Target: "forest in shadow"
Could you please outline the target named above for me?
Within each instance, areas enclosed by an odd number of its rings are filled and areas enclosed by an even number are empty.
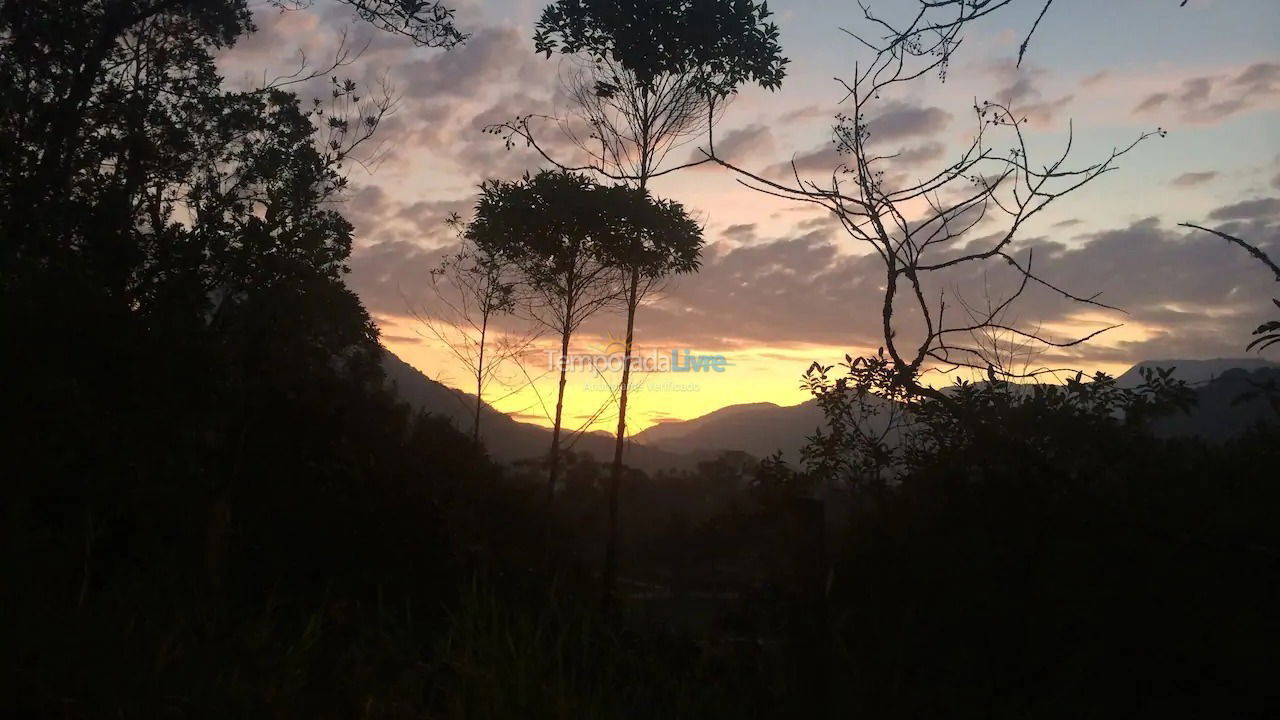
[[[1139,383],[1124,386],[1102,373],[1042,380],[1004,361],[1011,336],[1018,348],[1045,340],[1009,324],[1002,310],[1042,281],[1006,242],[979,248],[958,230],[978,212],[1006,211],[1014,228],[1068,187],[1112,169],[1111,160],[1044,169],[1016,156],[974,151],[946,171],[960,184],[992,177],[1035,189],[1013,208],[999,179],[898,230],[861,220],[912,189],[873,180],[877,155],[858,112],[837,122],[856,179],[832,188],[744,183],[807,202],[826,203],[863,241],[885,251],[885,347],[866,355],[813,363],[803,382],[827,424],[814,430],[800,458],[725,452],[682,470],[644,470],[626,465],[626,374],[611,457],[562,448],[558,410],[549,449],[520,462],[500,462],[485,443],[483,358],[475,373],[474,423],[413,409],[386,379],[379,330],[345,279],[355,232],[336,199],[394,101],[341,77],[341,63],[305,71],[331,86],[322,99],[298,96],[300,76],[229,90],[214,63],[219,51],[255,30],[246,0],[0,0],[0,327],[6,335],[0,504],[0,715],[15,718],[1273,717],[1280,695],[1280,370],[1234,374],[1224,407],[1247,402],[1258,413],[1247,430],[1223,439],[1157,430],[1194,409],[1211,390],[1144,368]],[[481,187],[475,217],[456,222],[462,253],[446,266],[487,316],[532,309],[566,355],[570,340],[587,315],[607,307],[624,319],[629,358],[636,315],[666,277],[697,273],[700,227],[679,203],[655,197],[646,183],[680,167],[662,165],[672,139],[704,132],[720,101],[748,83],[771,90],[784,81],[786,62],[766,4],[740,0],[556,1],[540,16],[539,53],[585,54],[599,75],[580,87],[584,116],[615,133],[585,165],[563,165]],[[960,21],[903,28],[878,48],[888,73],[850,83],[850,93],[869,102],[888,78],[943,69],[963,24],[1010,1],[957,1]],[[957,324],[920,291],[921,278],[959,264],[993,262],[1015,268],[1015,294]],[[439,51],[467,40],[446,6],[429,0],[340,0],[374,27]],[[490,129],[503,140],[555,153],[529,117]],[[925,368],[946,363],[986,378],[939,387],[924,381]],[[1221,229],[1222,251],[1256,253],[1260,272],[1279,271],[1257,244]],[[1015,134],[1015,112],[994,105],[974,108],[992,127]],[[619,97],[676,98],[664,110],[629,114]],[[1259,327],[1250,349],[1280,341],[1280,322]],[[701,163],[744,174],[709,147]],[[286,12],[310,12],[304,1],[272,0]],[[938,246],[936,227],[947,224],[957,242]]]

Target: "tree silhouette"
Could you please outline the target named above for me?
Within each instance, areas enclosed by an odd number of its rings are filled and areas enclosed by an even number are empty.
[[[463,233],[482,253],[509,264],[519,275],[533,316],[560,339],[559,379],[549,458],[547,494],[548,502],[554,497],[560,466],[563,408],[572,335],[586,319],[618,299],[617,272],[606,253],[619,229],[615,199],[626,189],[602,187],[584,175],[553,171],[545,171],[513,181],[485,181],[473,218]]]
[[[311,72],[245,91],[227,91],[216,69],[215,54],[254,29],[245,2],[102,0],[95,2],[0,3],[0,323],[25,345],[10,370],[24,381],[5,406],[4,453],[14,461],[12,499],[31,514],[6,517],[6,573],[9,543],[34,552],[45,538],[58,541],[40,552],[36,595],[53,616],[68,605],[110,613],[116,594],[127,604],[158,605],[171,583],[182,612],[220,634],[237,621],[231,605],[299,589],[282,575],[254,574],[266,562],[296,569],[306,558],[283,550],[282,535],[304,545],[325,536],[308,530],[310,520],[332,513],[334,533],[358,526],[377,511],[397,506],[418,530],[400,545],[421,544],[446,453],[423,446],[448,435],[398,406],[383,389],[376,327],[344,280],[354,231],[333,203],[346,189],[345,167],[359,158],[392,105],[390,93],[368,93],[335,76],[329,99],[304,103],[285,88]],[[344,551],[374,564],[400,523],[384,514],[385,528],[366,523]],[[327,576],[351,589],[359,571],[330,554]],[[452,439],[449,458],[470,452]],[[101,628],[120,622],[108,613],[97,617]]]
[[[384,31],[405,36],[419,46],[451,48],[464,42],[469,36],[454,25],[454,11],[438,0],[338,0],[352,7],[359,18]],[[276,4],[284,7],[309,5],[313,0],[271,0]]]
[[[618,403],[618,422],[609,485],[609,510],[604,577],[605,598],[612,596],[617,569],[618,531],[618,497],[622,474],[622,459],[626,436],[626,412],[631,379],[635,316],[641,302],[657,285],[670,276],[697,271],[702,244],[702,230],[688,215],[678,202],[651,199],[643,190],[624,193],[628,201],[618,233],[611,237],[606,248],[607,262],[621,272],[625,286],[624,302],[627,320],[624,355]]]
[[[432,338],[442,344],[468,372],[474,388],[472,439],[477,445],[481,440],[481,415],[486,391],[494,381],[499,381],[502,368],[511,361],[518,361],[538,335],[534,332],[518,333],[496,332],[494,325],[501,317],[510,316],[517,308],[519,300],[514,270],[507,261],[482,250],[469,243],[464,237],[458,250],[445,256],[437,267],[430,269],[430,279],[435,301],[430,307],[409,310]],[[465,235],[465,225],[455,214],[447,221]]]
[[[504,137],[508,146],[521,140],[561,169],[589,172],[645,190],[654,178],[707,162],[706,158],[666,166],[667,156],[705,127],[709,137],[724,106],[743,84],[754,83],[771,90],[780,88],[787,66],[767,4],[726,0],[662,0],[644,3],[618,3],[601,0],[560,0],[544,8],[534,36],[535,50],[549,57],[558,53],[578,60],[566,84],[573,102],[569,117],[556,118],[526,116],[485,129]],[[655,275],[665,261],[649,258],[647,268],[625,263],[627,311],[623,371],[619,391],[619,416],[610,485],[615,487],[621,479],[636,309],[647,293],[667,272],[685,272],[677,262]],[[588,160],[581,166],[548,155],[538,140],[534,120],[552,120]],[[607,599],[616,569],[616,492],[611,491],[609,536],[605,575]],[[685,237],[667,241],[673,261],[692,235],[682,232]]]
[[[871,52],[870,60],[856,64],[851,80],[838,80],[844,92],[832,139],[843,160],[824,181],[803,178],[793,161],[790,180],[776,180],[746,171],[715,155],[714,145],[703,152],[737,173],[746,185],[767,194],[811,204],[826,210],[854,242],[869,246],[884,267],[880,313],[884,347],[899,382],[914,391],[948,403],[948,396],[919,382],[919,375],[931,367],[946,373],[964,368],[1002,379],[1028,379],[1069,370],[1055,367],[1005,368],[1006,341],[1037,347],[1063,348],[1078,345],[1112,328],[1104,328],[1078,337],[1055,339],[1035,328],[1006,321],[1008,312],[1027,289],[1035,285],[1071,302],[1116,311],[1093,296],[1080,295],[1053,284],[1033,264],[1032,251],[1019,258],[1016,243],[1024,225],[1050,205],[1116,168],[1118,160],[1151,136],[1164,136],[1162,129],[1146,132],[1099,160],[1071,163],[1071,130],[1060,154],[1043,160],[1032,158],[1023,130],[1027,120],[1011,105],[987,101],[973,105],[976,133],[957,159],[912,177],[895,163],[900,152],[875,138],[870,128],[883,97],[932,72],[944,76],[965,25],[985,14],[966,3],[924,3],[907,22],[896,25],[864,11],[878,40],[849,33]],[[956,270],[1009,267],[1013,288],[980,310],[949,297],[937,285]],[[953,321],[954,304],[960,304],[970,317]],[[988,340],[994,332],[1007,339],[993,349]],[[981,3],[989,12],[1008,3]],[[964,7],[960,21],[946,11]],[[981,238],[973,230],[984,222]]]

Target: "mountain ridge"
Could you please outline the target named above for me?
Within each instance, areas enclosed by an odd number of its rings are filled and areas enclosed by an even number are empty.
[[[816,400],[786,406],[768,402],[742,403],[723,407],[693,419],[663,421],[628,438],[625,460],[629,465],[648,471],[688,469],[725,451],[741,451],[760,459],[781,450],[784,460],[795,463],[811,435],[826,423]],[[1173,377],[1191,383],[1201,401],[1191,414],[1161,420],[1155,429],[1161,435],[1196,435],[1212,440],[1222,440],[1241,432],[1266,417],[1261,401],[1239,404],[1233,400],[1248,389],[1254,375],[1261,373],[1264,378],[1280,374],[1279,363],[1256,358],[1172,359],[1140,361],[1116,378],[1119,387],[1134,387],[1141,383],[1142,367],[1174,367]],[[383,351],[388,380],[409,405],[448,417],[464,432],[471,427],[475,396],[433,381],[389,351]],[[486,404],[481,411],[482,435],[493,457],[503,463],[543,456],[550,442],[550,428],[518,421]],[[579,434],[572,448],[604,461],[612,456],[614,445],[613,434],[601,431]]]
[[[413,409],[445,417],[464,433],[469,433],[474,417],[475,395],[449,387],[428,377],[389,350],[383,348],[383,368],[389,388]],[[511,463],[545,456],[550,445],[551,429],[540,425],[519,421],[483,402],[481,412],[481,439],[492,458],[500,463]],[[624,454],[624,461],[631,466],[647,471],[691,469],[698,462],[712,457],[715,453],[703,452],[680,453],[648,446],[633,439],[628,441]],[[568,433],[568,449],[587,454],[600,461],[611,459],[614,451],[614,435],[596,431],[578,434]]]

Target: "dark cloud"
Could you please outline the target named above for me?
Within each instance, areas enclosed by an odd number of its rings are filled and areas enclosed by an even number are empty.
[[[356,224],[370,220],[376,220],[387,209],[389,202],[387,195],[380,185],[366,184],[358,187],[346,198],[342,210],[344,217]]]
[[[1101,292],[1100,300],[1123,308],[1129,313],[1122,322],[1142,330],[1045,356],[1045,360],[1082,367],[1164,357],[1210,357],[1239,354],[1253,327],[1267,319],[1275,284],[1248,256],[1202,233],[1166,226],[1152,217],[1124,228],[1087,235],[1070,244],[1034,238],[1014,246],[1023,261],[1033,248],[1037,272],[1054,283],[1085,295]],[[847,243],[842,233],[813,219],[797,229],[804,234],[730,248],[717,244],[709,248],[700,274],[677,281],[666,295],[648,306],[639,321],[646,342],[724,349],[765,345],[777,347],[824,344],[854,348],[875,347],[882,343],[879,316],[884,269],[875,255],[855,255],[838,249]],[[1064,339],[1102,326],[1098,317],[1072,329],[1087,308],[1040,288],[1029,290],[1016,306],[1016,322],[1025,327],[1045,326],[1049,336]],[[1005,267],[974,265],[930,279],[927,292],[981,303],[985,294],[997,298],[1017,284],[1018,274]],[[1271,254],[1280,253],[1280,225],[1256,221],[1235,228]]]
[[[1181,174],[1172,181],[1172,184],[1179,187],[1192,187],[1204,184],[1212,180],[1217,177],[1219,173],[1215,171],[1205,171],[1201,172],[1190,172]]]
[[[1183,80],[1178,88],[1155,92],[1145,97],[1133,110],[1134,114],[1174,113],[1178,119],[1186,122],[1213,123],[1254,108],[1272,99],[1280,93],[1280,63],[1260,62],[1249,66],[1234,75],[1200,76]]]
[[[809,231],[821,229],[833,230],[840,227],[840,221],[836,216],[828,212],[825,212],[821,215],[806,219],[799,222],[796,227],[801,230],[805,231]]]
[[[1280,198],[1260,198],[1252,200],[1244,201],[1216,209],[1209,214],[1212,219],[1242,221],[1266,219],[1280,217]]]
[[[474,202],[472,195],[445,200],[402,202],[394,200],[378,184],[357,187],[342,204],[341,213],[354,225],[357,248],[363,248],[393,241],[403,241],[429,248],[456,243],[455,232],[446,226],[445,220],[452,214],[457,214],[464,219],[470,215]]]
[[[1080,85],[1083,87],[1091,87],[1098,84],[1110,76],[1110,72],[1104,70],[1087,76],[1081,80]]]
[[[828,231],[815,231],[793,238],[728,248],[717,244],[708,249],[702,270],[695,276],[680,279],[666,295],[652,304],[637,321],[647,343],[676,342],[707,349],[775,343],[802,342],[871,342],[859,314],[849,312],[848,297],[869,296],[864,279],[874,273],[858,267],[868,260],[839,253]]]
[[[1058,228],[1064,228],[1071,227],[1083,224],[1083,221],[1078,219],[1073,218],[1060,221],[1053,224],[1053,227]]]
[[[873,141],[878,144],[938,132],[947,126],[950,116],[937,108],[925,108],[898,104],[870,124]],[[834,142],[830,141],[814,149],[795,156],[792,160],[776,163],[767,167],[763,174],[776,178],[792,178],[795,170],[803,178],[814,175],[830,176],[834,172],[842,172],[847,160]],[[920,145],[889,150],[881,148],[873,151],[895,156],[885,158],[881,166],[887,174],[900,180],[895,172],[917,167],[939,158],[945,153],[945,147],[941,142],[929,141]]]
[[[1213,89],[1214,82],[1212,78],[1206,77],[1186,79],[1183,83],[1182,92],[1177,96],[1177,101],[1186,104],[1191,104],[1202,103],[1208,99]]]
[[[1002,86],[990,100],[1008,106],[1010,111],[1019,117],[1024,117],[1034,125],[1045,126],[1052,123],[1060,111],[1068,105],[1074,96],[1070,94],[1054,98],[1046,98],[1039,84],[1050,76],[1046,69],[1027,64],[1019,66],[1012,60],[1001,60],[991,65],[991,70]]]
[[[404,64],[396,72],[404,97],[411,99],[427,99],[468,96],[480,88],[509,74],[531,57],[531,46],[524,34],[512,27],[486,27],[477,29],[463,46]]]
[[[765,169],[765,174],[774,177],[793,177],[793,163],[795,171],[803,178],[807,175],[819,174],[828,175],[844,164],[845,158],[838,150],[834,142],[829,142],[824,145],[811,151],[795,156],[791,160],[774,164]]]
[[[564,131],[558,121],[545,118],[555,112],[552,100],[517,92],[502,97],[469,119],[446,148],[441,148],[462,171],[472,176],[475,182],[490,178],[509,179],[553,165],[521,139],[515,138],[511,147],[507,147],[503,136],[483,132],[486,127],[511,121],[520,116],[535,115],[529,126],[541,147],[558,162],[571,166],[587,164],[585,154]],[[589,131],[569,125],[582,138],[586,138]]]
[[[353,252],[348,264],[351,270],[348,276],[348,285],[358,294],[368,310],[375,315],[406,316],[410,310],[422,307],[428,298],[431,269],[438,266],[447,250],[441,248],[431,249],[409,240],[388,240],[360,248]]]
[[[784,125],[800,121],[821,117],[832,118],[835,114],[834,110],[826,109],[818,105],[810,105],[783,113],[779,118],[780,123]]]
[[[452,239],[452,231],[447,228],[446,221],[454,214],[464,219],[469,218],[474,202],[473,196],[447,200],[418,201],[399,207],[395,214],[396,218],[410,223],[423,240],[434,240],[433,245],[441,244],[438,240],[443,237]]]
[[[924,107],[899,101],[891,101],[881,110],[874,115],[867,125],[873,142],[889,142],[908,138],[933,135],[945,130],[951,119],[951,115],[938,107]]]
[[[930,142],[920,146],[904,149],[893,158],[893,164],[898,167],[911,167],[918,166],[942,157],[945,151],[945,146],[939,142]]]
[[[1226,356],[1240,353],[1253,327],[1268,319],[1275,282],[1249,256],[1205,234],[1166,226],[1152,217],[1123,228],[1087,235],[1072,244],[1035,238],[1016,245],[1013,252],[1023,260],[1033,248],[1036,270],[1048,280],[1082,294],[1102,293],[1101,300],[1126,309],[1125,323],[1143,330],[1043,356],[1046,363],[1088,368],[1100,363],[1123,363],[1149,358]],[[646,343],[729,350],[742,347],[828,345],[852,349],[875,347],[882,343],[879,314],[885,271],[877,256],[847,253],[848,238],[820,217],[801,221],[796,236],[733,246],[709,245],[699,274],[678,279],[639,316],[639,331]],[[398,239],[359,249],[352,257],[350,283],[375,315],[403,316],[411,303],[423,303],[426,274],[445,251]],[[975,265],[931,279],[926,292],[982,303],[985,294],[997,298],[1017,283],[1018,275],[1009,268]],[[1016,304],[1016,323],[1030,327],[1043,325],[1057,340],[1101,326],[1101,319],[1072,329],[1061,324],[1075,322],[1084,307],[1035,287]],[[1280,224],[1264,220],[1278,211],[1236,206],[1219,208],[1210,217],[1233,220],[1228,227],[1273,255],[1280,253]],[[583,329],[601,335],[614,328],[617,318],[600,316]],[[744,224],[728,227],[725,234],[744,236],[757,230]],[[910,322],[904,328],[904,341],[909,341]]]
[[[745,127],[731,130],[722,134],[718,133],[715,143],[716,156],[730,162],[741,165],[752,159],[773,154],[776,150],[776,141],[770,128],[762,124],[752,124]],[[689,161],[694,162],[706,158],[696,146],[690,153]]]
[[[1274,92],[1277,84],[1280,84],[1280,63],[1268,62],[1261,62],[1249,66],[1231,81],[1233,85],[1240,86],[1251,92],[1262,92],[1267,93]]]
[[[746,224],[732,224],[725,229],[722,234],[728,238],[737,241],[746,241],[754,238],[757,226],[754,222]]]
[[[1265,320],[1271,306],[1267,299],[1274,293],[1274,280],[1247,255],[1201,232],[1168,228],[1149,218],[1127,228],[1095,234],[1082,246],[1061,249],[1040,261],[1041,270],[1052,280],[1066,287],[1089,292],[1102,291],[1104,301],[1124,308],[1130,314],[1124,321],[1146,329],[1148,338],[1118,342],[1110,351],[1095,344],[1062,356],[1123,363],[1139,359],[1179,357],[1194,358],[1240,355],[1253,327]],[[1280,250],[1280,226],[1255,223],[1235,228],[1272,255]],[[1034,312],[1042,305],[1044,292],[1023,308]]]
[[[1158,92],[1149,95],[1136,106],[1134,110],[1135,113],[1141,113],[1157,109],[1162,106],[1168,101],[1170,97],[1168,93]]]

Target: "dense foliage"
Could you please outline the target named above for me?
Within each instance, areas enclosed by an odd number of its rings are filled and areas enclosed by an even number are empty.
[[[7,717],[137,718],[240,717],[1016,717],[1128,715],[1263,716],[1274,706],[1280,572],[1280,450],[1274,422],[1223,443],[1164,438],[1152,428],[1196,399],[1166,373],[1153,372],[1134,390],[1103,376],[1036,388],[996,382],[920,394],[881,356],[812,368],[805,381],[828,419],[800,466],[733,453],[704,457],[686,472],[627,472],[621,486],[619,603],[611,614],[597,610],[610,475],[594,458],[564,451],[564,487],[550,511],[542,500],[543,460],[501,469],[446,421],[409,410],[384,385],[376,327],[343,280],[354,231],[330,201],[346,187],[340,164],[378,124],[379,111],[336,117],[278,88],[231,92],[223,87],[212,57],[253,27],[244,1],[121,0],[0,2],[0,314],[7,373],[0,438],[0,713]],[[584,257],[615,281],[620,266],[658,275],[696,267],[698,230],[678,204],[556,172],[484,187],[474,239],[552,287]],[[462,39],[438,3],[349,1],[363,18],[431,45]],[[672,23],[676,9],[746,18],[762,56],[777,57],[764,3],[613,3]],[[615,38],[631,27],[601,4],[559,2],[543,18],[570,40],[600,23]],[[645,74],[683,66],[679,52],[639,63],[620,47],[619,58]],[[783,66],[769,59],[749,78],[776,85]],[[337,99],[358,91],[335,79]],[[676,253],[656,241],[685,238]]]
[[[641,87],[652,87],[661,76],[697,76],[703,91],[720,96],[728,95],[747,82],[754,82],[769,90],[780,87],[787,62],[781,55],[778,27],[767,20],[771,15],[766,2],[756,3],[751,0],[651,0],[620,2],[605,0],[558,0],[545,8],[539,20],[534,40],[536,49],[549,57],[556,52],[568,54],[585,53],[595,60],[606,62],[633,75]]]
[[[394,683],[352,681],[395,652],[386,638],[364,635],[371,617],[437,608],[451,560],[443,523],[460,478],[484,478],[485,462],[447,423],[412,414],[383,389],[376,328],[343,279],[353,229],[328,200],[344,188],[341,160],[377,124],[378,116],[335,117],[281,89],[227,92],[215,70],[213,54],[253,28],[244,2],[4,2],[0,16],[0,323],[7,337],[3,451],[6,461],[0,547],[4,704],[18,716],[231,716],[332,711],[351,715],[398,692]],[[357,90],[335,80],[335,101]]]

